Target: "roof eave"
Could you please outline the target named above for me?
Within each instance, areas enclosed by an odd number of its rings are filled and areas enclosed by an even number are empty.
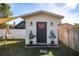
[[[41,10],[39,11],[34,12],[27,14],[25,14],[18,17],[20,17],[24,19],[29,16],[40,13],[45,13],[50,15],[55,16],[61,19],[65,18],[64,17],[64,16],[53,13],[46,11]]]

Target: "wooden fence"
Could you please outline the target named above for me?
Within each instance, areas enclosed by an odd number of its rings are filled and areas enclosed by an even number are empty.
[[[67,46],[73,49],[74,49],[74,50],[79,52],[79,30],[75,29],[61,29],[63,30],[59,30],[59,40],[61,41]]]

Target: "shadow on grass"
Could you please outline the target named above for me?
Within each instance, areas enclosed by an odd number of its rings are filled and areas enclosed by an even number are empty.
[[[74,51],[74,50],[71,49],[66,46],[62,43],[60,43],[60,47],[56,49],[55,48],[53,49],[44,49],[48,51],[47,53],[40,53],[40,49],[36,49],[32,48],[34,49],[30,48],[25,48],[25,44],[24,40],[20,40],[19,42],[5,45],[1,47],[0,48],[0,55],[3,56],[37,56],[44,55],[48,55],[52,56],[50,55],[59,56],[73,56],[77,55],[75,56],[79,55],[79,53]]]
[[[79,56],[79,52],[77,52],[68,47],[64,44],[61,42],[60,43],[59,48],[55,49],[48,49],[48,55],[51,54],[53,54],[55,56]]]
[[[20,40],[20,41],[16,43],[8,44],[1,46],[0,47],[0,56],[30,56],[37,55],[35,56],[40,55],[39,49],[35,49],[25,48],[25,44],[24,40]]]

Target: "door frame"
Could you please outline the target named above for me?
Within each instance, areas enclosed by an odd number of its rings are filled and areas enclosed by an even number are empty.
[[[43,22],[45,24],[46,30],[46,37],[45,35],[46,39],[45,38],[46,42],[42,43],[44,42],[39,42],[41,43],[37,42],[38,39],[37,36],[36,37],[36,44],[47,44],[47,22]],[[37,25],[38,27],[37,23],[43,23],[41,21],[37,21],[39,22],[36,22],[36,35],[37,35],[37,29],[38,31]]]

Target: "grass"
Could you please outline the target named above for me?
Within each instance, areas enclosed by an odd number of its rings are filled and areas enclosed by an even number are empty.
[[[48,56],[46,55],[51,56],[78,56],[79,54],[78,52],[76,52],[73,50],[64,45],[65,44],[60,43],[60,47],[56,49],[55,48],[53,49],[47,49],[47,53],[40,53],[40,49],[39,49],[25,48],[25,44],[24,40],[7,40],[6,43],[6,45],[1,45],[0,48],[0,56]],[[0,44],[2,44],[1,42]]]

